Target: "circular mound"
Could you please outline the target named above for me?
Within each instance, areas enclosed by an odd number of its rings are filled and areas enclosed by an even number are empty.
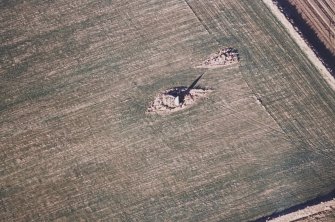
[[[147,114],[148,113],[167,114],[188,108],[195,104],[199,99],[205,97],[212,91],[211,89],[199,88],[190,89],[187,87],[176,87],[174,88],[168,89],[161,93],[156,96],[154,100],[150,104],[147,110]]]

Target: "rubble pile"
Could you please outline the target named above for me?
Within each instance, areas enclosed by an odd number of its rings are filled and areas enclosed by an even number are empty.
[[[229,47],[227,48],[223,48],[216,53],[213,54],[200,65],[199,68],[213,68],[225,66],[237,63],[239,60],[239,55],[237,49],[236,49]]]
[[[175,88],[169,89],[164,92],[159,94],[154,100],[155,101],[151,102],[147,110],[147,113],[150,113],[165,114],[181,110],[191,106],[200,98],[201,98],[205,97],[208,93],[212,91],[213,90],[208,89],[204,89],[198,88],[189,90],[189,92],[187,92],[188,87],[179,87]]]

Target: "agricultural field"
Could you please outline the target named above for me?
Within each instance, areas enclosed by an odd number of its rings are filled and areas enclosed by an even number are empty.
[[[335,93],[262,1],[212,0],[148,0],[120,1],[94,0],[25,1],[0,1],[0,175],[0,221],[80,221],[253,221],[335,191]],[[187,86],[204,73],[199,85],[211,88],[212,92],[192,107],[166,115],[147,115],[146,110],[157,94],[172,87]],[[233,65],[215,69],[197,68],[208,56],[223,47],[233,47],[239,50],[240,62]]]
[[[335,56],[335,2],[332,0],[288,0],[290,4],[294,5],[298,10],[302,16],[313,29],[321,40]]]
[[[335,24],[334,1],[328,0],[319,0],[321,1],[309,0],[304,1],[296,0],[285,0],[281,1],[263,0],[264,4],[276,4],[281,12],[281,16],[285,15],[287,19],[287,23],[291,23],[294,27],[294,35],[299,35],[302,41],[309,46],[303,47],[309,51],[313,51],[313,55],[317,56],[319,61],[323,63],[322,67],[326,67],[333,77],[335,76]],[[319,66],[314,62],[312,63],[317,67]],[[296,38],[291,35],[296,42]]]

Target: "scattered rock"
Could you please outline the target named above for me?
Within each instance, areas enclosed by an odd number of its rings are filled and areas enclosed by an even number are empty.
[[[227,48],[223,48],[216,53],[213,54],[207,59],[199,66],[196,68],[215,68],[229,65],[234,64],[239,62],[239,54],[237,50],[238,49],[236,49],[229,47]]]

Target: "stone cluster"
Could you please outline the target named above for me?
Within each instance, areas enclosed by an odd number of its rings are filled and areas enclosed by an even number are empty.
[[[184,109],[187,107],[189,107],[195,103],[198,99],[206,96],[211,90],[207,89],[191,89],[188,93],[184,94],[184,92],[188,89],[185,87],[183,88],[177,88],[169,89],[164,92],[157,95],[153,102],[152,102],[147,110],[147,113],[156,113],[161,114],[173,112]]]
[[[223,48],[216,53],[212,54],[209,58],[204,61],[200,67],[206,68],[210,68],[224,66],[233,64],[239,62],[239,55],[236,49],[230,47],[228,48]]]

